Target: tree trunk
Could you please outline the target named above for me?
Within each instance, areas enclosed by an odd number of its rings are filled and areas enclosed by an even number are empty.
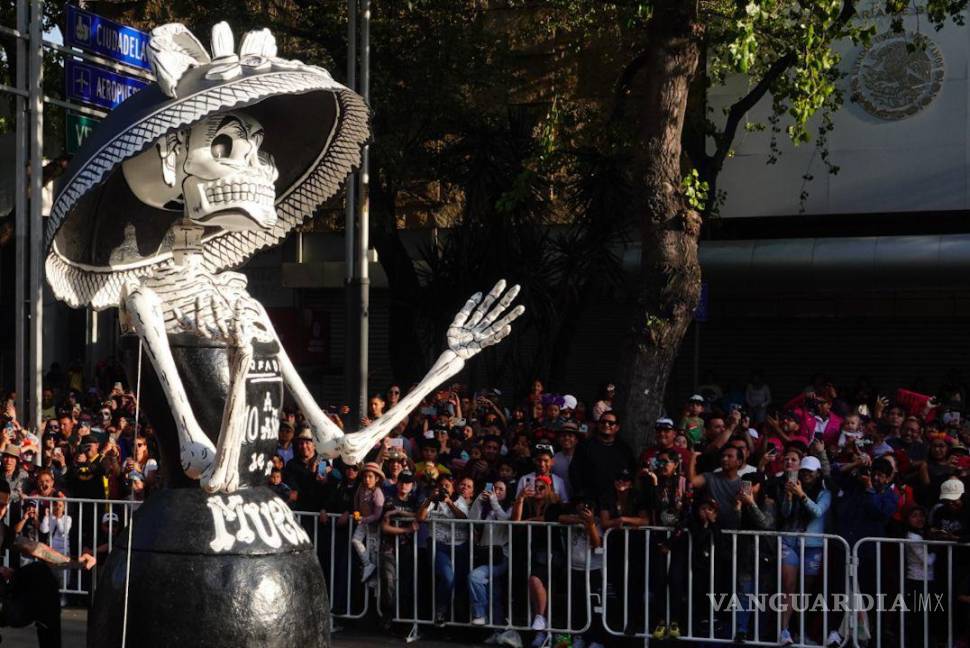
[[[695,3],[670,0],[656,3],[654,15],[648,27],[649,60],[644,70],[646,91],[639,117],[639,148],[634,169],[634,186],[638,187],[636,204],[641,224],[641,262],[636,320],[633,327],[634,345],[625,379],[627,390],[623,429],[628,440],[638,449],[652,441],[655,420],[663,409],[665,388],[681,342],[689,326],[700,295],[700,273],[697,246],[701,217],[686,201],[680,189],[683,173],[681,163],[682,137],[689,87],[699,61],[699,26],[693,18]]]

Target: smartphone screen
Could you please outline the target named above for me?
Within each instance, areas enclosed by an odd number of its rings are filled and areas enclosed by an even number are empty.
[[[493,492],[494,487],[492,483],[486,483],[483,489],[487,492]]]

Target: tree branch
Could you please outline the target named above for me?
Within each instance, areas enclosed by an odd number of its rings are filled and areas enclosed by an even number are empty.
[[[773,63],[759,82],[743,97],[731,106],[724,129],[720,136],[716,138],[717,144],[717,149],[710,159],[711,165],[711,171],[714,175],[719,172],[733,143],[739,125],[745,114],[755,106],[767,93],[770,89],[772,84],[790,67],[797,61],[797,52],[789,51]],[[856,15],[856,0],[845,0],[834,28],[837,33]],[[833,37],[838,35],[834,32]]]
[[[747,94],[732,105],[729,111],[725,126],[720,136],[716,137],[717,148],[711,159],[712,165],[712,172],[717,173],[721,168],[733,143],[739,125],[745,114],[755,106],[767,93],[775,81],[790,67],[797,61],[796,53],[790,51],[775,61],[760,80]]]
[[[626,99],[630,92],[632,84],[637,74],[643,69],[648,59],[648,54],[646,50],[637,55],[625,65],[618,79],[614,92],[614,105],[613,110],[609,116],[608,123],[616,123],[620,121],[624,118]]]

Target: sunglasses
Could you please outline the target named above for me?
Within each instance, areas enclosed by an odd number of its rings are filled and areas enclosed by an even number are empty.
[[[600,420],[599,423],[604,426],[609,427],[614,427],[619,424],[614,420]]]

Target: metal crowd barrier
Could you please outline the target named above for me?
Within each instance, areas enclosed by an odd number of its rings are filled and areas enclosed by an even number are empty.
[[[797,639],[793,646],[827,645],[830,632],[839,629],[843,616],[829,612],[838,596],[852,591],[848,563],[850,548],[844,539],[836,535],[737,530],[721,531],[721,542],[698,547],[689,533],[672,539],[673,529],[665,527],[612,528],[605,533],[603,625],[611,635],[648,638],[661,620],[668,629],[675,622],[679,627],[679,639],[717,643],[733,643],[741,630],[746,634],[744,642],[751,645],[778,645],[783,622],[784,593],[798,597],[787,602],[792,605],[797,625],[789,623],[788,629]],[[783,592],[783,559],[787,537],[797,558],[797,578],[794,591]],[[806,574],[806,543],[810,538],[821,543],[821,570],[810,586]],[[677,595],[685,596],[686,613],[675,611]],[[824,602],[816,614],[809,612],[820,596]],[[629,569],[634,565],[642,565],[642,574]],[[844,645],[849,634],[842,631],[840,645]],[[631,591],[639,593],[637,600],[631,600]]]
[[[417,638],[419,625],[434,624],[437,609],[445,608],[447,625],[497,630],[532,631],[532,620],[539,611],[532,609],[529,590],[531,577],[539,578],[546,593],[545,630],[551,634],[575,634],[585,632],[595,618],[593,602],[600,594],[591,582],[591,563],[594,552],[587,547],[581,556],[573,556],[573,541],[576,533],[586,533],[581,527],[561,525],[553,522],[438,519],[431,518],[424,523],[426,530],[415,538],[394,537],[393,546],[394,566],[389,573],[395,584],[391,610],[381,610],[385,618],[393,622],[412,625],[410,640]],[[474,624],[469,579],[477,568],[485,568],[483,585],[487,602],[483,623]],[[483,534],[492,533],[502,527],[509,540],[506,546],[481,547],[477,541]],[[439,583],[444,569],[450,569],[454,585],[447,594],[448,601],[442,604]],[[577,607],[574,597],[578,586],[583,593],[581,602]],[[456,533],[464,529],[465,542],[455,543]],[[582,571],[570,568],[574,558],[582,562]],[[438,541],[437,537],[443,527],[449,542]],[[482,549],[488,557],[476,559],[476,548]],[[504,556],[497,565],[494,547]],[[545,552],[535,549],[539,544],[546,546]],[[497,602],[505,612],[496,611]],[[447,557],[439,563],[439,555]]]
[[[854,645],[858,647],[881,648],[885,646],[945,646],[952,648],[961,633],[965,639],[968,632],[967,605],[958,599],[969,594],[966,582],[954,581],[955,576],[963,581],[970,573],[970,545],[946,541],[867,537],[858,541],[853,548],[855,593],[860,600],[860,607],[870,608],[866,614],[857,613],[853,635]],[[917,571],[918,578],[909,578],[909,570]],[[963,614],[953,615],[960,606],[964,609]]]
[[[332,616],[356,620],[371,612],[371,598],[377,603],[375,611],[386,621],[412,626],[409,639],[417,638],[420,626],[436,623],[436,610],[446,610],[445,625],[531,632],[534,614],[530,596],[530,576],[538,577],[546,593],[546,629],[551,635],[585,633],[598,623],[606,635],[651,639],[656,622],[679,623],[681,641],[730,644],[742,629],[749,645],[778,645],[782,621],[783,555],[798,567],[794,579],[795,611],[788,626],[798,646],[828,645],[831,631],[838,631],[840,647],[850,640],[856,648],[900,646],[955,646],[970,625],[966,614],[955,613],[970,591],[961,581],[970,571],[970,545],[956,542],[865,537],[851,547],[837,535],[750,531],[722,531],[720,541],[699,547],[689,533],[672,541],[673,529],[664,527],[615,528],[603,533],[601,549],[575,542],[583,527],[544,522],[428,519],[414,535],[380,538],[374,579],[362,584],[359,563],[351,543],[356,526],[352,515],[340,526],[340,514],[329,513],[324,524],[317,512],[294,512],[311,538],[328,584]],[[97,551],[100,566],[140,501],[65,498],[66,513],[72,519],[69,535],[59,542],[52,529],[36,538],[75,557],[84,549]],[[99,566],[90,571],[64,569],[59,576],[63,595],[92,596]],[[468,577],[483,567],[476,579],[487,601],[484,623],[473,623]],[[502,531],[508,540],[505,550],[476,552],[481,536]],[[31,497],[40,504],[37,529],[56,498]],[[817,578],[806,574],[806,556],[820,563]],[[3,566],[28,560],[10,551],[3,556]],[[449,569],[454,583],[447,594],[438,590]],[[5,524],[17,524],[9,507]],[[573,555],[574,546],[586,547],[582,555]],[[818,555],[808,543],[821,544]]]
[[[60,589],[61,595],[92,596],[96,588],[99,568],[113,548],[117,534],[127,527],[130,514],[142,502],[127,500],[101,500],[78,498],[26,497],[8,508],[4,523],[15,524],[20,520],[13,519],[13,510],[21,511],[25,501],[36,501],[40,504],[37,522],[38,531],[44,516],[42,510],[53,506],[56,501],[65,501],[66,514],[72,520],[66,548],[56,540],[53,528],[46,533],[38,533],[36,539],[75,557],[87,548],[96,554],[99,563],[89,572],[82,569],[59,570]],[[364,588],[355,574],[351,540],[355,525],[352,515],[344,528],[338,525],[339,514],[328,514],[329,524],[319,524],[319,513],[294,512],[312,540],[328,584],[332,615],[341,618],[361,618],[368,613],[370,596],[364,595]],[[16,561],[23,565],[31,560],[14,551],[6,551],[3,557],[3,565],[9,567]],[[110,514],[118,515],[116,522]],[[107,522],[101,521],[107,515]]]

